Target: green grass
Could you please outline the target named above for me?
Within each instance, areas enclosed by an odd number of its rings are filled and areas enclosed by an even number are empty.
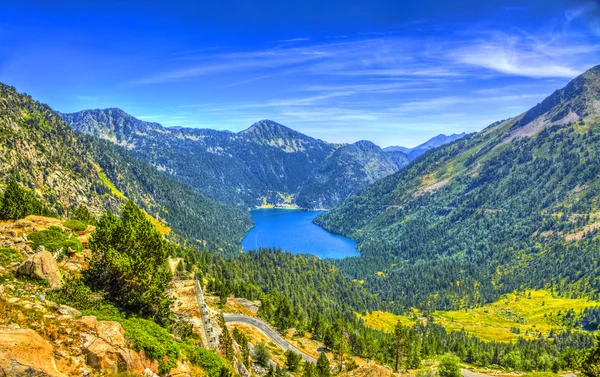
[[[368,312],[364,315],[357,313],[357,317],[365,322],[365,325],[371,328],[387,332],[391,332],[396,324],[400,321],[403,325],[408,326],[412,326],[416,322],[407,316],[399,315],[390,312],[378,311],[371,311],[373,312]]]
[[[533,336],[539,332],[546,335],[553,329],[560,330],[565,328],[559,314],[563,314],[572,309],[576,314],[580,314],[584,309],[598,305],[598,303],[585,299],[575,299],[555,297],[547,290],[534,290],[523,293],[506,295],[497,301],[479,308],[466,310],[448,311],[437,311],[432,316],[450,330],[460,330],[464,328],[466,332],[488,341],[513,341],[522,336]],[[514,329],[518,329],[520,333],[515,333]]]
[[[10,264],[16,262],[21,262],[25,260],[25,256],[17,250],[9,248],[0,248],[0,266],[5,267],[9,267]]]
[[[468,333],[476,336],[483,340],[508,342],[513,341],[521,337],[533,337],[540,332],[546,336],[552,329],[560,331],[567,328],[562,320],[562,316],[571,309],[578,315],[585,309],[590,307],[599,306],[600,303],[586,299],[576,299],[556,297],[546,290],[533,290],[514,294],[509,294],[504,296],[496,302],[474,309],[450,311],[437,311],[433,313],[434,319],[448,330],[459,331],[463,329]],[[365,315],[357,314],[360,319],[364,320],[366,326],[382,331],[391,332],[398,321],[405,325],[411,325],[415,323],[414,316],[407,316],[397,315],[389,312],[375,311]]]

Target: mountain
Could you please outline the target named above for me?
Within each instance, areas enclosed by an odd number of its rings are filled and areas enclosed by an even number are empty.
[[[95,215],[107,210],[119,212],[126,200],[131,199],[150,215],[166,234],[172,228],[171,237],[182,237],[200,246],[227,251],[240,250],[239,243],[252,224],[247,213],[209,200],[187,185],[171,180],[167,176],[122,147],[94,138],[73,132],[50,107],[34,101],[31,97],[19,93],[13,88],[0,83],[0,182],[5,183],[11,179],[17,180],[20,184],[33,190],[40,199],[60,215],[67,216],[80,205],[86,205]],[[122,132],[117,125],[114,131]]]
[[[332,144],[305,135],[270,120],[263,120],[238,133],[206,129],[176,128],[166,128],[156,123],[144,122],[118,109],[87,110],[71,114],[62,114],[62,118],[76,131],[108,140],[127,149],[172,177],[195,188],[206,196],[223,203],[250,208],[263,204],[288,205],[298,204],[308,208],[332,207],[355,191],[365,187],[372,182],[396,171],[409,161],[409,157],[396,153],[392,157],[377,147],[359,153],[356,145]],[[329,187],[322,188],[325,181]]]
[[[410,160],[406,154],[399,152],[382,153],[382,149],[370,141],[358,141],[356,143],[338,148],[324,162],[308,179],[302,186],[297,201],[301,207],[310,208],[329,208],[342,201],[358,189],[363,188],[381,178],[389,175],[397,171],[399,166],[405,166]]]
[[[597,253],[600,242],[597,236],[600,225],[600,99],[600,65],[584,73],[525,113],[489,126],[482,131],[447,144],[426,154],[398,172],[378,181],[317,218],[316,223],[334,232],[352,237],[358,241],[361,257],[336,262],[349,277],[366,280],[366,285],[384,299],[405,307],[415,306],[426,310],[470,307],[491,301],[501,294],[525,288],[546,288],[571,297],[599,297]]]
[[[432,138],[424,143],[417,146],[413,148],[408,148],[400,146],[392,146],[384,148],[384,151],[389,152],[401,152],[408,155],[412,159],[414,159],[431,149],[437,148],[443,145],[459,139],[465,137],[467,134],[464,132],[459,134],[453,134],[448,136],[444,134],[440,134]]]

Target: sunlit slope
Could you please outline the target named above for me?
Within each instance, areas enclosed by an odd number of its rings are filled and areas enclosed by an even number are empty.
[[[386,299],[406,308],[413,306],[427,310],[466,308],[492,301],[501,294],[524,288],[553,288],[564,295],[596,297],[600,286],[597,280],[598,242],[595,237],[600,187],[598,176],[600,169],[600,66],[582,75],[526,113],[492,125],[477,134],[428,152],[397,173],[373,184],[316,219],[319,224],[332,231],[357,239],[363,258],[337,262],[346,274],[356,279],[365,279],[368,287]]]

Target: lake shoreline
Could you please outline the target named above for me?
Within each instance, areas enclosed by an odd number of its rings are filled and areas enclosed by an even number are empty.
[[[306,254],[315,256],[322,259],[340,259],[360,255],[357,249],[357,243],[350,238],[332,233],[312,222],[320,214],[325,210],[269,207],[267,208],[259,208],[249,211],[255,226],[247,232],[242,242],[242,251],[255,250],[261,248],[278,248],[296,254]]]

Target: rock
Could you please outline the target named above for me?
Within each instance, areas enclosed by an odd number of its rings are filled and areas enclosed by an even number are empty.
[[[183,362],[178,361],[177,366],[171,370],[167,376],[170,377],[190,377],[194,375],[195,375],[192,370],[190,364]]]
[[[48,282],[50,288],[60,288],[62,285],[62,279],[56,262],[51,253],[46,251],[39,251],[19,266],[17,272],[18,274],[32,278],[43,280]]]
[[[158,375],[148,368],[147,368],[143,371],[142,375],[148,377],[159,377]]]
[[[57,310],[59,314],[66,316],[69,316],[74,318],[81,317],[81,315],[82,315],[80,311],[74,308],[70,307],[66,305],[60,305]]]
[[[110,321],[97,321],[96,317],[92,316],[85,316],[76,321],[76,323],[82,331],[83,349],[86,356],[86,362],[89,366],[100,369],[103,374],[128,371],[139,375],[147,368],[153,373],[152,368],[156,371],[158,366],[156,362],[146,360],[144,355],[127,348],[127,344],[124,335],[124,330],[118,322]]]
[[[52,346],[34,331],[29,329],[16,329],[0,328],[0,375],[5,376],[15,376],[64,377],[66,376],[58,371],[52,355]]]

